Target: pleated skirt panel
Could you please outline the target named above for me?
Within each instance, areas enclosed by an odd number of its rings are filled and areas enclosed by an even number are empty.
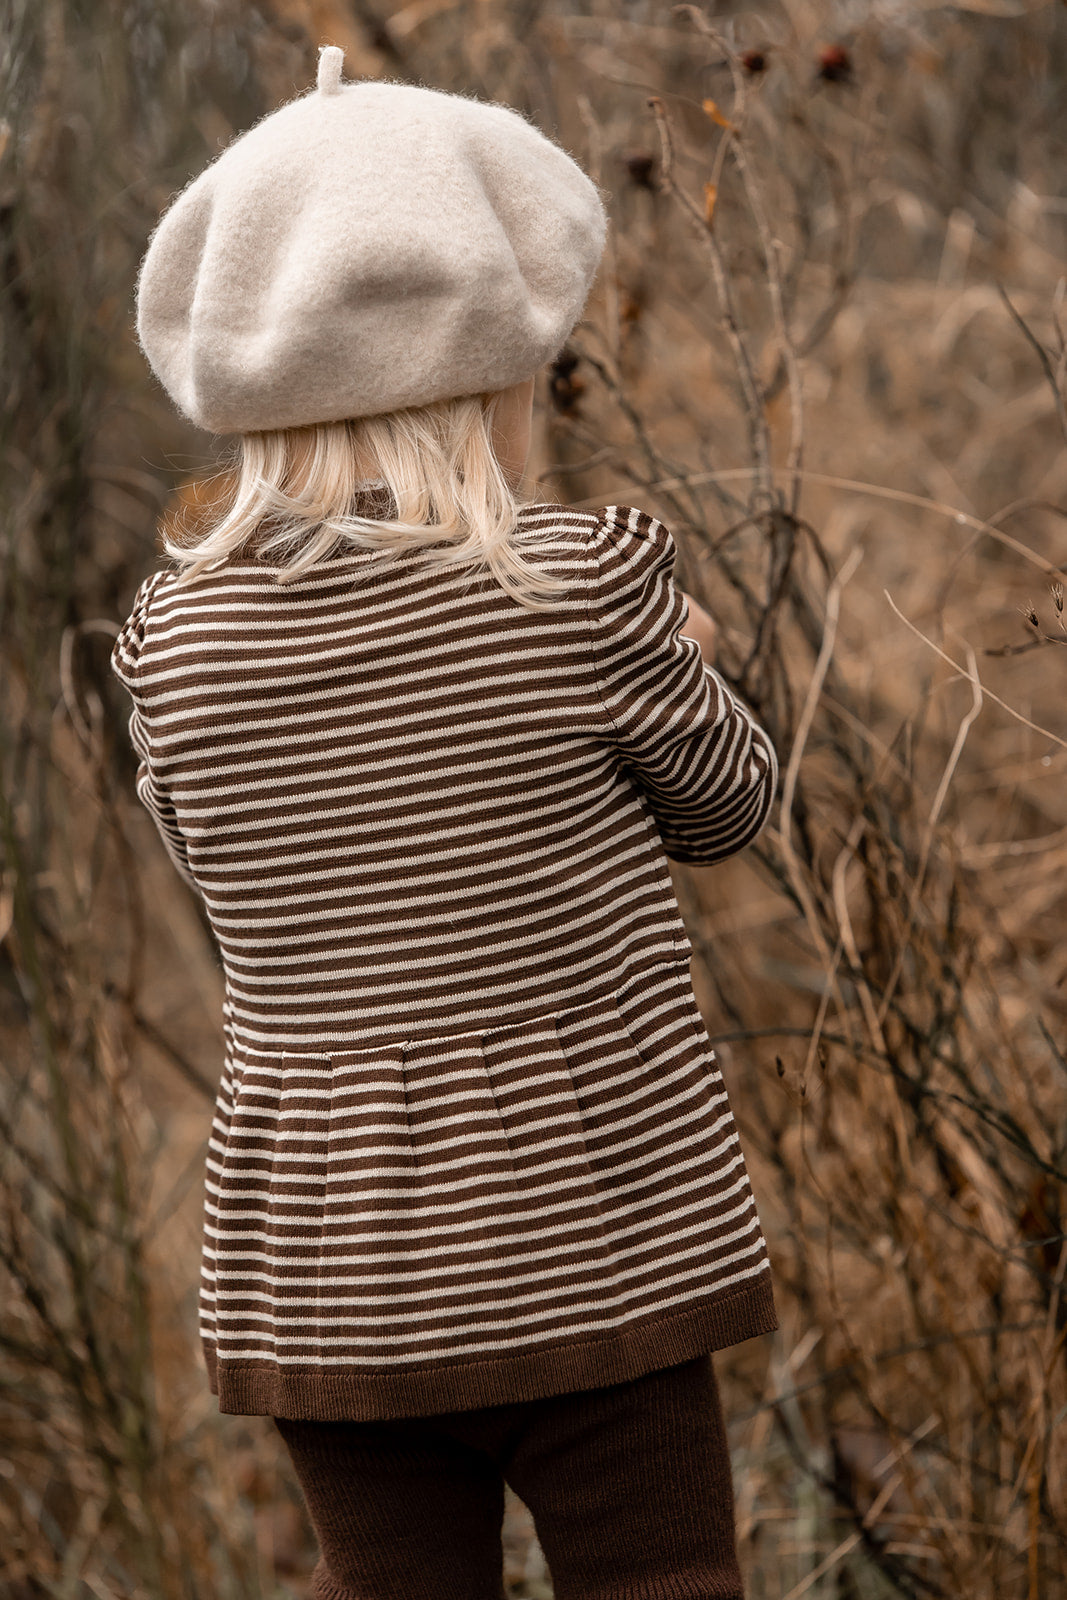
[[[208,1160],[200,1331],[213,1388],[224,1411],[325,1419],[426,1415],[618,1382],[776,1327],[766,1250],[727,1094],[683,966],[654,966],[566,1007],[477,1033],[454,1033],[329,1054],[234,1050],[220,1090]]]

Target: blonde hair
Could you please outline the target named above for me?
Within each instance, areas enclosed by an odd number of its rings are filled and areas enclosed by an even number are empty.
[[[498,394],[444,400],[383,415],[241,436],[233,462],[213,481],[224,485],[207,534],[181,517],[164,533],[163,547],[181,568],[179,582],[191,580],[211,564],[248,555],[276,557],[276,581],[291,582],[340,547],[381,551],[383,558],[418,550],[429,564],[486,571],[517,601],[533,608],[545,608],[567,585],[529,563],[516,542],[519,502],[500,465],[492,443]],[[354,511],[358,493],[369,489],[368,468],[375,486],[388,492],[396,519],[370,517]]]

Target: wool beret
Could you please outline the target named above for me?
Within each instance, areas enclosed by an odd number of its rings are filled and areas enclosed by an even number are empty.
[[[321,52],[317,87],[272,113],[230,144],[169,206],[151,240],[138,279],[137,327],[147,360],[178,407],[190,420],[214,432],[249,432],[354,418],[512,386],[557,354],[580,316],[602,253],[607,222],[597,189],[571,157],[518,113],[501,105],[429,89],[379,81],[341,83],[342,51],[330,46]]]

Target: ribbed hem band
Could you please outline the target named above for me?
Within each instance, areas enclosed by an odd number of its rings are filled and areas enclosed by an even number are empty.
[[[566,1343],[542,1350],[404,1372],[381,1373],[284,1371],[275,1365],[219,1362],[213,1342],[203,1343],[210,1384],[223,1413],[317,1420],[379,1420],[428,1415],[545,1397],[620,1383],[775,1330],[778,1325],[769,1270],[742,1290],[692,1307],[682,1314],[644,1320],[606,1337]]]

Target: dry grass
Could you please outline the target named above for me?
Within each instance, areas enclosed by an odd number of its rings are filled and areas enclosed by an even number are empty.
[[[9,0],[0,162],[3,364],[2,1036],[0,1591],[15,1597],[278,1597],[301,1594],[312,1551],[290,1476],[263,1419],[218,1418],[199,1365],[194,1318],[203,1151],[220,1051],[220,971],[207,926],[133,799],[123,700],[106,672],[110,638],[153,554],[157,514],[205,457],[146,377],[130,333],[130,288],[147,233],[165,200],[224,138],[308,81],[320,39],[346,45],[349,69],[488,94],[528,109],[596,170],[617,226],[598,298],[545,391],[539,465],[549,490],[578,503],[629,499],[667,518],[680,541],[684,579],[721,621],[721,665],[774,731],[784,756],[782,809],[756,849],[713,873],[677,871],[700,999],[725,1065],[776,1267],[782,1334],[719,1357],[731,1422],[744,1555],[752,1596],[1049,1600],[1067,1584],[1064,1174],[1067,1162],[1063,886],[1067,858],[1061,580],[1065,518],[1062,135],[1067,16],[1057,7],[876,5],[845,12],[804,0],[715,9],[447,0],[129,5],[107,25],[71,0]],[[521,1506],[508,1522],[511,1595],[550,1594]]]

